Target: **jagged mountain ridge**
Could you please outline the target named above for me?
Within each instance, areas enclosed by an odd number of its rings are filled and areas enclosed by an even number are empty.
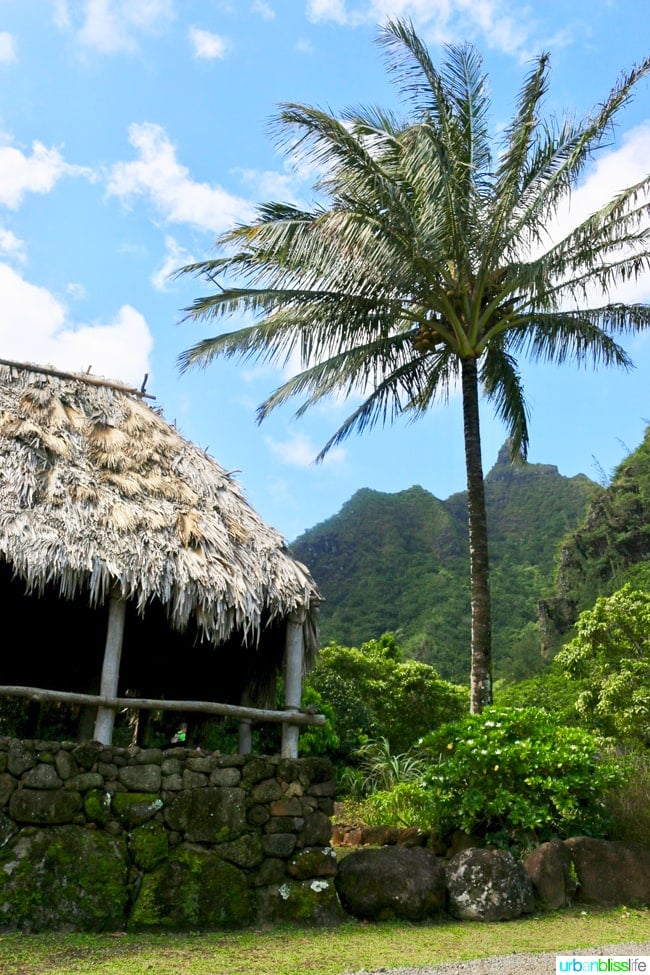
[[[442,501],[418,485],[393,495],[365,488],[355,493],[336,515],[305,532],[290,545],[295,556],[308,565],[326,599],[321,615],[323,639],[355,646],[386,631],[397,631],[406,653],[434,665],[446,679],[467,681],[469,662],[469,574],[466,499],[464,491]],[[557,549],[565,536],[579,525],[598,486],[583,474],[567,479],[552,465],[511,463],[505,446],[486,479],[493,604],[495,675],[522,678],[542,666],[536,621],[538,599],[552,590]]]

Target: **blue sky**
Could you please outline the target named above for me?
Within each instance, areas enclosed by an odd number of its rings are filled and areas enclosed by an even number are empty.
[[[255,407],[286,377],[272,369],[219,362],[203,371],[179,375],[176,356],[211,329],[179,324],[183,310],[204,288],[198,280],[169,281],[170,270],[211,255],[214,238],[265,200],[311,201],[310,175],[278,152],[269,125],[279,103],[294,100],[335,111],[358,104],[397,105],[375,38],[387,16],[410,16],[437,59],[443,43],[470,39],[483,54],[493,93],[495,133],[507,122],[530,58],[547,49],[553,60],[547,112],[582,115],[606,96],[621,71],[648,54],[650,7],[640,0],[548,0],[523,4],[504,0],[97,0],[0,0],[0,358],[46,363],[141,384],[145,373],[156,403],[185,436],[206,448],[227,470],[236,470],[250,502],[289,539],[335,513],[360,486],[395,492],[419,483],[442,499],[465,486],[460,405],[456,396],[413,425],[403,423],[349,440],[318,467],[311,460],[344,416],[345,404],[335,403],[295,422],[289,409],[256,426]],[[638,368],[631,374],[539,366],[522,368],[532,413],[530,461],[557,464],[562,474],[609,472],[639,442],[649,418],[650,334],[626,346]],[[595,159],[565,219],[575,219],[650,170],[650,85],[644,82],[623,114],[613,143]],[[482,418],[485,468],[492,466],[506,433],[485,407]],[[622,299],[650,301],[649,276],[621,292]]]

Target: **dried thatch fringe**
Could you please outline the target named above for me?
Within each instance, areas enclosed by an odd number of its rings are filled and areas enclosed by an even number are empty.
[[[284,618],[303,607],[307,612],[305,631],[307,653],[316,650],[316,610],[321,597],[307,569],[292,558],[278,532],[264,524],[245,499],[238,484],[208,454],[188,442],[136,393],[112,383],[89,383],[88,378],[0,362],[0,559],[9,562],[30,591],[40,593],[53,584],[66,599],[84,592],[92,603],[103,603],[116,583],[121,596],[136,603],[141,612],[154,597],[166,606],[171,623],[182,631],[193,618],[206,638],[220,643],[238,629],[251,641],[258,641],[263,619]]]

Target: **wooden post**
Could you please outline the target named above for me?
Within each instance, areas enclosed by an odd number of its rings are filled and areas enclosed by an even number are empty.
[[[126,601],[115,591],[111,594],[109,605],[107,633],[101,679],[100,695],[112,698],[117,696],[120,662],[125,619]],[[97,712],[94,731],[94,739],[104,744],[111,745],[115,714],[114,708],[99,706]]]
[[[287,622],[285,645],[285,702],[284,711],[296,713],[301,707],[303,665],[304,655],[303,626],[305,618],[305,610],[293,612]],[[299,726],[285,723],[282,728],[281,756],[287,758],[297,758],[298,752]]]
[[[243,755],[251,754],[252,750],[252,721],[248,718],[241,718],[238,727],[238,754]],[[252,704],[250,694],[246,690],[241,694],[240,704],[245,707],[249,707]]]

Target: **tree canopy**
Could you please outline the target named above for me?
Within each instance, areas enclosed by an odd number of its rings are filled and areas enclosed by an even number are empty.
[[[576,702],[577,709],[584,723],[617,740],[650,746],[650,593],[636,590],[627,584],[609,597],[599,597],[592,609],[583,611],[578,618],[575,637],[564,646],[555,659],[555,663],[573,678],[585,679]]]
[[[528,444],[528,413],[518,365],[519,359],[629,366],[631,361],[616,336],[636,332],[650,324],[649,306],[612,300],[614,286],[647,270],[650,261],[647,193],[650,176],[624,189],[557,241],[549,236],[549,226],[566,205],[594,152],[610,142],[613,122],[650,66],[650,58],[623,75],[593,112],[580,121],[542,116],[542,104],[548,87],[549,55],[535,59],[518,95],[514,115],[497,140],[489,131],[491,100],[480,54],[468,44],[449,46],[439,69],[409,21],[395,20],[385,26],[379,36],[403,101],[403,116],[377,108],[349,109],[337,115],[293,102],[281,106],[277,122],[280,141],[291,155],[307,157],[320,173],[315,184],[317,200],[310,209],[273,201],[262,205],[252,223],[234,228],[219,237],[220,256],[183,267],[180,272],[204,276],[216,290],[195,300],[186,318],[202,321],[249,313],[254,323],[200,341],[182,355],[181,366],[205,365],[218,355],[261,360],[281,367],[296,356],[301,367],[260,405],[258,418],[297,397],[299,416],[328,396],[347,394],[358,404],[321,450],[320,457],[349,434],[405,415],[416,418],[461,384],[468,493],[472,625],[471,710],[477,712],[491,701],[491,638],[488,552],[479,419],[479,391],[483,392],[507,428],[513,456],[525,456]]]

